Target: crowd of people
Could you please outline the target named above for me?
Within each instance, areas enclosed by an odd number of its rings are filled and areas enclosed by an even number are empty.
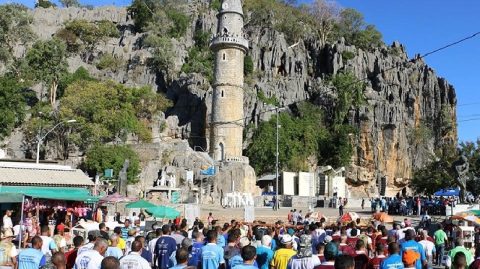
[[[164,269],[315,269],[370,269],[433,268],[433,266],[449,266],[456,269],[480,269],[480,243],[474,255],[465,247],[462,236],[455,237],[453,230],[441,225],[432,235],[425,229],[415,229],[407,218],[403,222],[385,225],[376,221],[362,226],[359,219],[348,223],[328,223],[323,217],[319,221],[307,223],[301,222],[301,212],[291,211],[292,224],[279,221],[274,224],[267,224],[262,222],[246,223],[233,220],[220,225],[210,213],[204,223],[198,219],[189,227],[185,219],[178,219],[162,225],[155,223],[150,232],[144,232],[138,225],[138,221],[124,220],[122,226],[111,230],[103,223],[99,223],[99,230],[90,231],[85,239],[81,236],[74,236],[70,243],[56,226],[53,237],[47,224],[40,227],[40,234],[29,239],[27,248],[20,251],[15,248],[13,230],[9,227],[8,218],[4,225],[0,245],[0,269],[34,269],[42,268],[71,269],[147,269],[151,268]]]
[[[415,215],[419,216],[426,212],[432,215],[445,215],[447,207],[451,205],[455,206],[458,202],[458,197],[395,197],[391,198],[385,197],[373,198],[370,201],[372,212],[381,211],[386,212],[391,215],[395,215],[410,216]]]

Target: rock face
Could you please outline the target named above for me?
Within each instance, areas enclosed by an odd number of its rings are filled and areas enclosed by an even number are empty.
[[[422,166],[435,148],[456,141],[456,97],[454,88],[444,79],[437,77],[434,71],[421,60],[409,60],[402,46],[398,43],[368,51],[345,45],[343,41],[321,47],[316,40],[300,40],[294,44],[288,44],[283,34],[270,28],[247,25],[245,31],[249,38],[249,54],[254,62],[254,74],[247,78],[244,93],[244,126],[255,126],[271,117],[272,113],[264,113],[272,108],[257,97],[260,91],[267,97],[275,97],[281,106],[288,106],[304,100],[309,100],[330,111],[335,90],[325,83],[326,76],[349,70],[367,84],[365,92],[366,104],[357,109],[352,108],[349,114],[349,122],[359,130],[351,136],[355,151],[351,165],[347,170],[347,180],[351,187],[351,196],[368,196],[377,194],[382,184],[386,184],[386,195],[393,195],[407,186],[414,168]],[[112,53],[126,60],[128,64],[122,69],[115,72],[98,70],[90,63],[86,63],[77,56],[72,56],[69,61],[71,71],[83,65],[95,76],[110,79],[130,85],[152,85],[155,89],[165,92],[174,103],[174,107],[153,126],[156,147],[163,147],[162,142],[175,150],[190,152],[176,161],[179,166],[198,167],[197,162],[191,163],[189,154],[193,154],[186,143],[171,138],[188,140],[192,149],[206,151],[208,147],[207,138],[212,101],[212,88],[208,81],[199,74],[180,74],[170,83],[166,83],[161,76],[149,70],[145,62],[151,55],[150,51],[136,46],[142,35],[131,32],[132,22],[124,8],[107,7],[91,10],[71,8],[63,9],[35,9],[32,13],[34,20],[33,29],[40,38],[50,38],[68,19],[84,19],[90,21],[106,19],[115,22],[122,31],[121,39],[112,39],[98,47],[97,57],[102,53]],[[176,64],[178,71],[187,56],[186,50],[193,44],[193,32],[196,27],[214,33],[216,26],[215,11],[205,11],[206,2],[189,3],[192,24],[185,37],[175,42]],[[229,192],[232,184],[242,184],[242,178],[255,176],[252,170],[231,166],[220,167],[218,177],[228,176],[231,180],[224,180],[217,191]],[[136,145],[147,160],[144,173],[145,177],[151,178],[153,171],[167,164],[159,162],[161,155],[150,155],[149,145]],[[251,132],[245,132],[244,149],[248,145]]]

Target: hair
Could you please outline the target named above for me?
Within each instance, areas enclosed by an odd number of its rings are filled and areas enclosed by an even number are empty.
[[[400,252],[399,245],[395,242],[390,242],[388,245],[388,251],[390,255],[393,254],[399,253]]]
[[[60,265],[66,265],[66,261],[65,254],[62,252],[57,252],[53,254],[51,258],[51,262],[56,266],[58,267]]]
[[[355,247],[356,250],[361,250],[359,249],[365,248],[365,242],[362,240],[357,240]]]
[[[156,228],[155,231],[155,235],[158,237],[162,235],[163,233],[162,229],[160,228]]]
[[[462,238],[456,238],[455,241],[455,246],[463,246],[464,244],[464,242]]]
[[[106,224],[102,222],[102,223],[99,224],[99,229],[101,230],[106,227]]]
[[[75,236],[73,239],[73,243],[74,247],[78,247],[77,248],[81,246],[84,240],[85,239],[81,236]]]
[[[198,228],[201,229],[205,228],[204,227],[204,226],[203,222],[199,222],[198,224]]]
[[[188,249],[182,247],[177,250],[175,256],[177,263],[177,264],[181,264],[187,262],[189,257],[189,253]]]
[[[131,250],[134,252],[139,252],[141,249],[142,251],[143,245],[140,241],[133,241],[131,245]]]
[[[379,254],[383,254],[384,252],[384,245],[382,244],[377,244],[375,248],[376,253]]]
[[[33,247],[37,245],[38,244],[42,244],[43,241],[41,237],[39,236],[34,236],[31,241],[31,243]]]
[[[115,234],[121,235],[122,233],[121,227],[115,227],[113,231]]]
[[[162,228],[163,235],[167,235],[170,234],[170,226],[168,225],[163,225]]]
[[[217,238],[217,232],[214,230],[209,230],[207,233],[207,242],[216,242]]]
[[[192,237],[193,239],[197,239],[201,237],[199,236],[203,235],[197,230],[198,231],[193,231],[192,233]]]
[[[104,249],[108,248],[108,243],[106,239],[102,238],[97,238],[96,242],[95,240],[94,249],[96,249],[97,250],[101,248],[106,248]]]
[[[247,245],[241,249],[241,256],[244,261],[249,261],[254,259],[256,255],[256,248],[250,245]]]
[[[415,235],[414,236],[414,231],[410,229],[406,229],[408,230],[405,230],[405,240],[408,241],[414,239]]]
[[[348,255],[340,255],[335,258],[334,268],[337,269],[346,269],[351,268],[355,266],[354,259],[354,258]]]
[[[477,244],[477,245],[475,249],[475,256],[476,258],[480,257],[480,244]]]
[[[120,264],[119,260],[115,257],[111,256],[107,256],[109,257],[106,257],[102,260],[100,269],[118,269],[120,268]]]
[[[466,257],[464,253],[462,252],[457,252],[454,257],[453,260],[452,265],[456,268],[464,268],[468,267],[467,264]]]
[[[237,241],[239,239],[238,235],[237,235],[234,233],[229,233],[228,236],[228,240],[227,238],[228,243],[233,243]]]
[[[352,228],[350,234],[351,232],[351,236],[357,236],[358,234],[358,230],[356,228]]]

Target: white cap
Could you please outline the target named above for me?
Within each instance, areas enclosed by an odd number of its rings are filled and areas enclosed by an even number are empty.
[[[284,244],[291,243],[293,239],[292,236],[288,235],[290,234],[286,234],[282,236],[281,239],[281,243]]]

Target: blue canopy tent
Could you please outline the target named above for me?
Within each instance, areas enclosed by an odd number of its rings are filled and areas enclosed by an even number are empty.
[[[435,196],[456,196],[458,197],[460,193],[460,189],[442,189],[434,193]]]

